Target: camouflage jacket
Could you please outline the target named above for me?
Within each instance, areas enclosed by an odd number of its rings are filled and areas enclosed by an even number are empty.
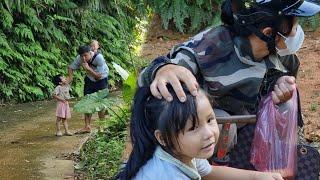
[[[296,55],[292,55],[284,57],[280,57],[275,55],[271,55],[259,60],[254,60],[249,39],[242,37],[233,37],[227,27],[223,25],[211,28],[196,35],[188,41],[173,48],[171,52],[167,56],[163,56],[156,59],[146,68],[142,71],[138,80],[139,86],[148,86],[152,81],[157,69],[169,63],[183,66],[189,69],[196,77],[201,87],[208,92],[208,94],[214,98],[216,103],[214,106],[235,115],[244,114],[252,114],[256,113],[256,103],[262,88],[270,91],[270,84],[268,76],[277,73],[283,75],[287,74],[296,76],[299,65],[299,61]]]

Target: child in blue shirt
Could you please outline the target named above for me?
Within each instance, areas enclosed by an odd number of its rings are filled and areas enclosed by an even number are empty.
[[[185,102],[180,102],[175,94],[172,87],[168,86],[169,91],[174,95],[173,99],[169,102],[164,99],[158,99],[152,96],[149,87],[142,87],[137,90],[134,101],[130,125],[130,132],[133,148],[126,165],[118,175],[118,179],[133,179],[142,180],[147,179],[158,180],[177,179],[181,180],[194,179],[237,179],[282,180],[281,174],[275,173],[266,173],[254,171],[243,170],[227,167],[214,167],[210,165],[206,159],[212,156],[219,136],[219,130],[213,110],[205,93],[201,90],[198,96],[194,97],[185,87],[184,90],[187,97]]]

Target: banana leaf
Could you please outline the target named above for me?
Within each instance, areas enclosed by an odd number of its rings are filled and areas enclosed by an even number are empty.
[[[116,71],[122,78],[124,81],[129,77],[129,73],[119,65],[114,62],[112,62],[112,64]]]
[[[74,109],[76,112],[85,113],[93,113],[98,112],[102,110],[105,110],[111,107],[112,105],[112,101],[109,99],[107,97],[109,93],[108,89],[104,89],[99,91],[85,96],[76,104],[75,103]]]

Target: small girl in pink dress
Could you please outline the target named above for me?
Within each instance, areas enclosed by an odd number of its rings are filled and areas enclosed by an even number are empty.
[[[67,119],[71,118],[70,108],[69,106],[68,99],[70,99],[70,95],[69,93],[70,89],[70,85],[67,82],[65,77],[59,74],[60,75],[56,75],[53,79],[53,83],[57,86],[56,87],[53,92],[53,99],[54,97],[57,101],[56,118],[57,116],[56,125],[56,136],[62,136],[62,133],[60,129],[60,124],[62,120],[62,122],[65,130],[65,134],[63,135],[72,136],[72,132],[71,134],[68,129],[68,124]]]

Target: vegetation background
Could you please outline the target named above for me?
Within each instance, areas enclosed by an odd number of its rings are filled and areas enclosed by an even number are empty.
[[[176,32],[180,32],[179,36],[184,36],[184,33],[193,34],[202,30],[206,27],[219,23],[220,5],[222,0],[1,0],[0,6],[0,104],[10,102],[27,102],[48,99],[54,87],[51,81],[52,77],[57,74],[66,74],[68,64],[76,57],[76,50],[79,45],[89,44],[91,39],[96,39],[102,44],[102,52],[110,69],[109,82],[112,88],[123,87],[125,101],[121,104],[108,109],[110,116],[108,120],[99,122],[103,129],[94,135],[83,150],[81,161],[77,164],[76,169],[87,172],[90,179],[108,179],[114,176],[122,162],[122,153],[126,140],[127,121],[130,114],[130,103],[138,69],[139,69],[152,59],[140,58],[141,45],[145,39],[145,34],[150,24],[152,18],[156,13],[160,18],[161,24],[166,29],[170,29]],[[77,97],[82,96],[83,82],[82,73],[77,71],[72,86],[72,94]],[[123,81],[113,68],[112,63],[113,61],[132,73],[128,81]],[[303,19],[302,24],[308,30],[315,30],[319,25],[319,16]],[[167,36],[155,37],[165,41]]]
[[[197,32],[210,25],[219,23],[219,6],[222,0],[82,0],[1,0],[0,6],[0,102],[14,101],[19,102],[24,102],[47,99],[54,86],[50,81],[53,76],[59,73],[66,74],[67,65],[76,57],[76,50],[79,45],[89,44],[91,39],[98,39],[102,45],[102,52],[110,68],[110,86],[118,85],[121,79],[112,68],[111,62],[115,62],[127,69],[134,67],[134,56],[142,39],[142,34],[150,17],[155,13],[160,14],[164,28],[170,28],[182,32],[192,33]],[[82,75],[77,73],[73,86],[73,96],[82,96]],[[307,23],[314,27],[320,24],[314,18]]]

